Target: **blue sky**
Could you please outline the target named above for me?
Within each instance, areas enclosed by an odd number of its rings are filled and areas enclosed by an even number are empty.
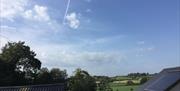
[[[24,41],[37,53],[37,57],[42,61],[42,66],[50,68],[57,67],[64,69],[71,75],[74,70],[79,67],[89,72],[93,75],[106,75],[111,76],[120,75],[124,75],[131,72],[148,72],[153,73],[158,72],[164,68],[178,66],[180,65],[180,42],[179,20],[180,4],[179,0],[0,0],[0,12],[1,10],[0,19],[1,27],[0,37],[1,41],[0,46],[1,47],[8,41]]]

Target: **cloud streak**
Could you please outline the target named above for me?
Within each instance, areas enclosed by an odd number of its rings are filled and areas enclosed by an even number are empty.
[[[65,21],[69,8],[71,0],[68,0],[67,5],[64,16],[63,21],[63,25],[65,22]]]

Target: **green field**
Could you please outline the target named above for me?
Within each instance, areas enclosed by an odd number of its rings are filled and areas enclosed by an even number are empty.
[[[111,82],[108,83],[109,87],[114,91],[136,91],[137,89],[140,85],[141,80],[143,77],[144,76],[134,78],[126,76],[118,76],[110,78],[112,79]]]
[[[125,76],[116,76],[118,77],[114,77],[113,79],[121,81],[122,80],[131,80],[132,78]]]
[[[114,90],[112,91],[131,91],[132,88],[133,90],[134,91],[140,86],[135,85],[137,86],[114,86],[110,87]]]
[[[126,86],[125,83],[110,83],[110,87],[114,90],[112,91],[131,91],[132,88],[133,90],[134,91],[140,86],[138,85],[136,85]]]

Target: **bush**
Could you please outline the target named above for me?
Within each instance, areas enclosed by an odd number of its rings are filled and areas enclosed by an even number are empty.
[[[132,80],[128,80],[126,84],[127,85],[134,85],[134,82]]]
[[[140,81],[140,84],[143,84],[148,81],[148,78],[147,77],[143,77]]]
[[[90,77],[89,73],[83,70],[79,69],[78,68],[75,72],[75,75],[70,77],[68,81],[68,85],[69,91],[96,91],[96,85],[95,80],[91,75]]]

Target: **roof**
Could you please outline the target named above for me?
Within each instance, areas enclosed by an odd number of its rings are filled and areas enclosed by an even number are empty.
[[[47,84],[35,85],[21,86],[14,86],[4,87],[0,87],[0,91],[65,91],[65,87],[64,83],[59,83],[57,84]]]
[[[151,79],[147,82],[141,86],[140,87],[137,91],[165,91],[173,86],[175,86],[173,85],[180,81],[180,67],[175,67],[173,68],[168,68],[163,70],[159,73],[156,75]]]

